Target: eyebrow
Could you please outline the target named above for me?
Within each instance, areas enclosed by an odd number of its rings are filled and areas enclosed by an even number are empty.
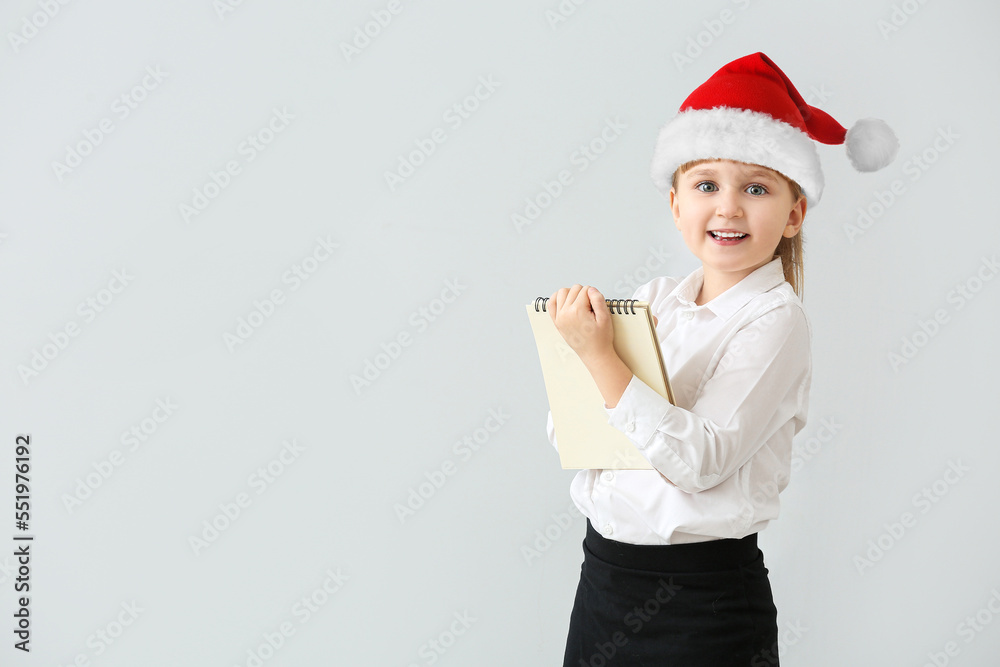
[[[743,174],[743,178],[765,178],[775,180],[774,174],[762,169],[755,169]],[[718,172],[716,170],[708,168],[697,168],[688,173],[692,176],[716,176]]]

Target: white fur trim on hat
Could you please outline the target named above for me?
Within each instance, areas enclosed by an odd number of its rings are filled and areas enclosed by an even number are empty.
[[[691,110],[680,112],[662,128],[658,136],[651,167],[651,175],[656,186],[665,197],[669,195],[673,174],[679,166],[689,161],[701,159],[726,159],[765,166],[778,172],[799,184],[810,206],[820,201],[824,186],[824,179],[815,143],[806,133],[766,114],[755,111],[725,107],[717,107],[709,110]]]

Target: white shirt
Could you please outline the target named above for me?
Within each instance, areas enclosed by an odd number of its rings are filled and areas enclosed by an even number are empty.
[[[660,276],[638,287],[632,298],[647,302],[658,321],[656,329],[676,406],[667,401],[634,375],[616,406],[607,410],[609,424],[622,431],[648,460],[655,470],[580,470],[571,482],[570,495],[578,508],[606,538],[634,544],[673,544],[742,537],[761,530],[779,514],[778,493],[788,485],[793,438],[806,424],[811,373],[811,329],[801,302],[783,275],[781,259],[777,257],[704,305],[694,304],[704,279],[701,266],[683,279]],[[547,425],[549,441],[558,449],[550,410]]]

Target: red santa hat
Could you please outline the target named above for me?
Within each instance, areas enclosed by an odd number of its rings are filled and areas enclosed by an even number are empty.
[[[799,184],[810,205],[815,205],[821,197],[825,181],[814,141],[826,144],[846,144],[847,156],[857,171],[874,172],[892,163],[900,143],[885,121],[871,118],[859,120],[849,131],[821,109],[808,105],[783,72],[763,53],[759,52],[730,62],[690,94],[681,106],[677,115],[660,130],[650,172],[658,189],[668,197],[674,172],[681,164],[698,159],[725,159],[761,165],[773,169]]]

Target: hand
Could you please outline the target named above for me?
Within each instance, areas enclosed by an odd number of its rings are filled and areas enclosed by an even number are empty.
[[[557,329],[569,345],[580,358],[587,365],[612,355],[616,356],[613,345],[613,327],[608,306],[604,297],[596,288],[575,284],[571,287],[558,289],[549,299],[547,309]]]

